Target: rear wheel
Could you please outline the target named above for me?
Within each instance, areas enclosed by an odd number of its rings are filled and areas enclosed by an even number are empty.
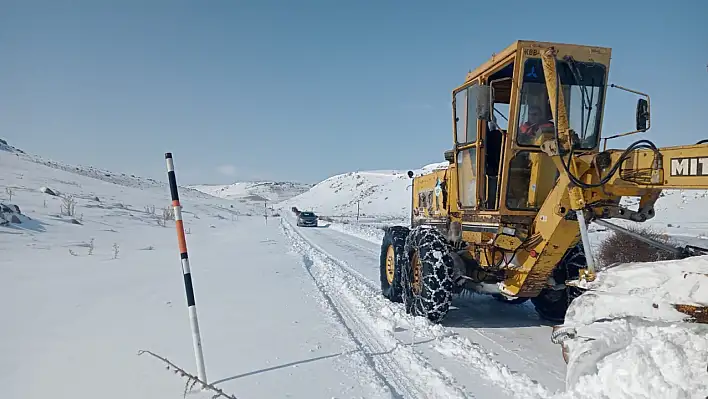
[[[453,260],[450,255],[451,247],[443,235],[435,228],[417,227],[410,232],[406,241],[405,252],[408,256],[409,261],[402,273],[403,301],[407,312],[416,316],[423,316],[435,323],[439,323],[446,315],[451,304],[453,291]]]
[[[564,289],[556,290],[549,288],[544,288],[538,296],[531,299],[537,313],[543,318],[547,320],[560,323],[564,322],[565,315],[570,303],[582,293],[582,290],[576,287],[566,286]],[[579,270],[586,267],[587,264],[582,243],[578,243],[577,245],[569,249],[555,269],[553,273],[553,277],[557,284],[565,283],[566,280],[571,280],[579,278]]]
[[[380,256],[380,274],[381,290],[384,297],[394,302],[401,302],[402,298],[401,275],[401,271],[408,261],[404,251],[405,242],[409,232],[408,227],[398,226],[394,226],[386,229],[382,242]]]

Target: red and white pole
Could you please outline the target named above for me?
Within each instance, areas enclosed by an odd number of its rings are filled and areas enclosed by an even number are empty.
[[[190,267],[187,250],[186,241],[180,203],[178,193],[173,161],[171,153],[166,153],[165,156],[167,165],[168,177],[176,228],[185,288],[188,309],[197,366],[197,377],[206,384],[207,382],[201,340],[198,322]]]

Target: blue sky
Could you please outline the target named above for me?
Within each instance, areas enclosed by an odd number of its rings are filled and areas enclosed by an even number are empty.
[[[182,1],[29,1],[3,1],[0,16],[0,136],[20,148],[55,160],[88,165],[165,180],[164,151],[174,152],[179,184],[231,182],[248,179],[272,179],[316,182],[331,175],[361,169],[405,169],[443,160],[443,152],[451,147],[450,91],[464,80],[465,73],[518,39],[567,42],[613,47],[610,81],[652,95],[653,127],[645,136],[659,145],[689,144],[708,137],[705,114],[708,110],[708,2],[697,0],[671,4],[647,1],[513,2],[447,1]],[[632,129],[636,96],[610,89],[603,135]],[[614,146],[627,146],[634,138],[615,142]]]

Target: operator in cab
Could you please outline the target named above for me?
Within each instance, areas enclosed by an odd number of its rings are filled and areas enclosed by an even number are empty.
[[[511,209],[527,209],[540,206],[530,198],[530,182],[532,170],[534,166],[533,158],[538,162],[539,153],[527,151],[521,151],[516,154],[510,163],[510,167],[513,171],[510,175],[510,182],[506,199],[506,206]],[[555,131],[550,105],[547,101],[543,107],[538,104],[544,102],[543,94],[539,94],[533,102],[527,105],[527,120],[519,125],[517,133],[517,141],[519,145],[536,146],[540,145],[538,139],[543,135],[549,133],[553,135]]]
[[[536,105],[530,105],[528,113],[528,120],[519,126],[518,135],[519,144],[524,145],[535,145],[536,138],[545,133],[554,133],[554,127],[549,105],[545,111],[542,108]]]

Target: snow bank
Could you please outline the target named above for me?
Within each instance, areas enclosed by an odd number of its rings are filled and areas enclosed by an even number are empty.
[[[571,304],[562,328],[576,335],[564,342],[569,359],[566,381],[571,397],[601,397],[605,395],[616,398],[705,398],[708,394],[708,381],[706,377],[708,362],[708,326],[691,322],[689,316],[676,310],[672,304],[708,306],[708,256],[680,260],[645,263],[624,264],[599,273],[596,281],[585,285],[589,290]]]
[[[579,329],[578,334],[595,339],[591,341],[579,341],[570,345],[570,358],[568,373],[569,391],[562,397],[571,398],[596,398],[600,397],[623,398],[705,398],[708,394],[708,385],[706,377],[706,365],[708,361],[708,342],[705,325],[658,324],[639,319],[628,318],[595,323],[583,329]]]
[[[332,222],[329,226],[329,228],[337,231],[351,235],[376,244],[380,244],[384,236],[383,225],[348,223],[340,223]]]
[[[569,308],[567,317],[574,322],[586,324],[604,318],[633,316],[656,320],[682,321],[686,316],[672,308],[671,304],[681,304],[701,306],[708,306],[708,255],[680,260],[664,261],[648,263],[634,263],[619,265],[598,274],[595,282],[585,283],[584,287],[591,291],[581,297]]]

